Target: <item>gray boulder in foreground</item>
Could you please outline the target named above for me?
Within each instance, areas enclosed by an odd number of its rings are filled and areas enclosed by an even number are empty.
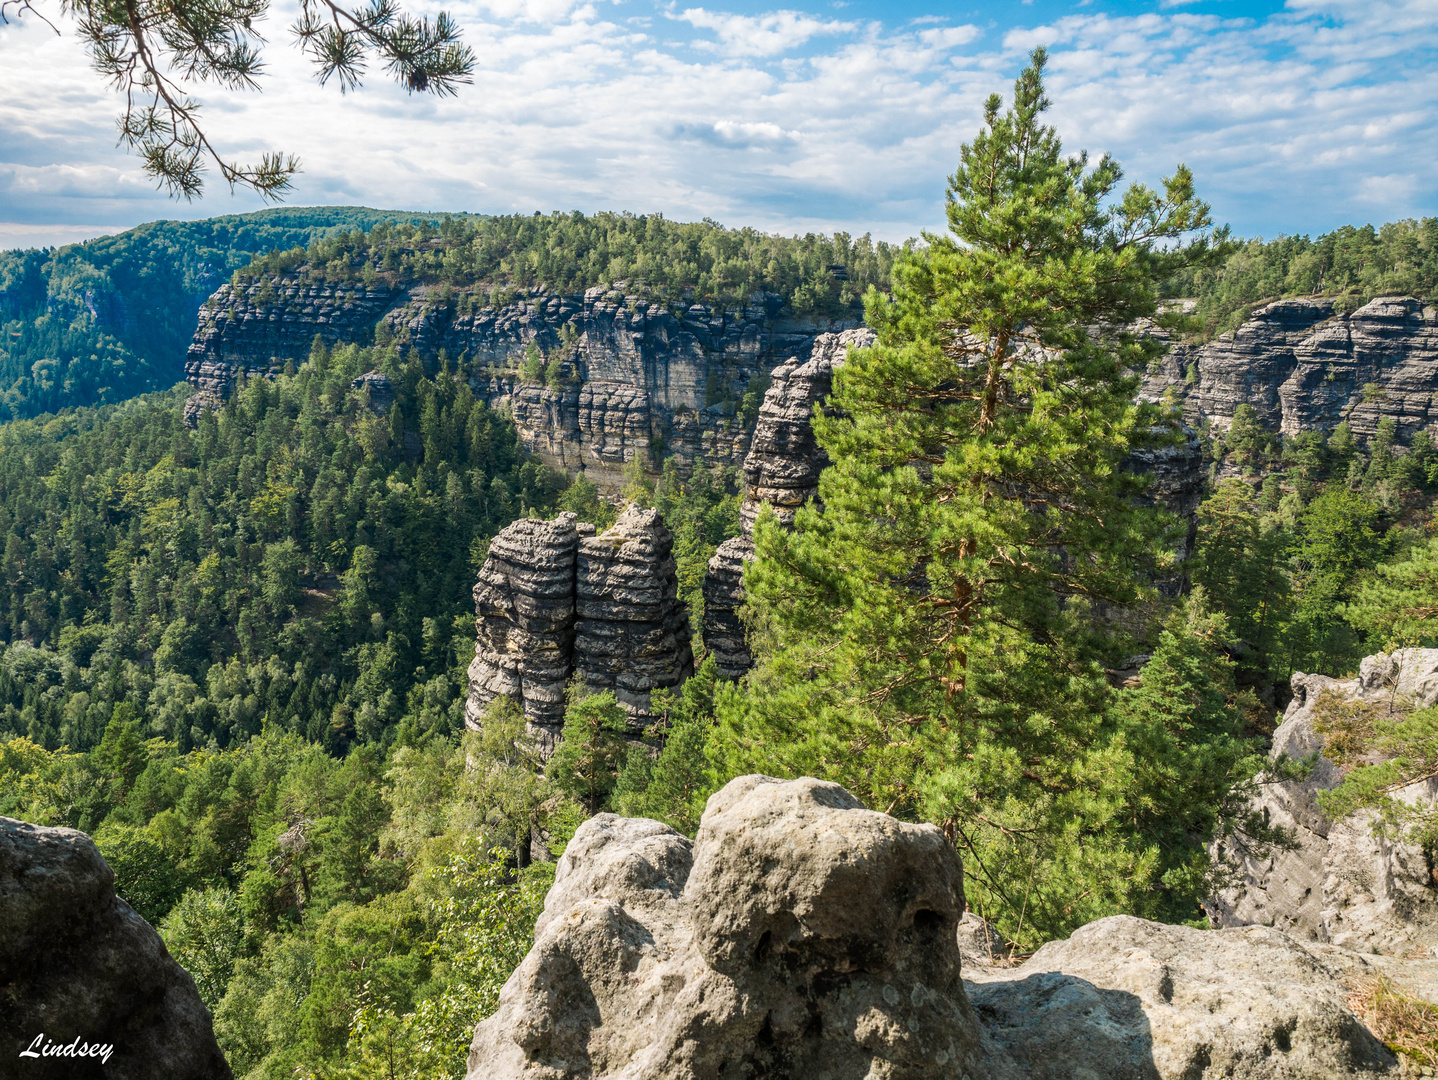
[[[1398,1075],[1397,1060],[1345,1004],[1353,979],[1378,973],[1369,960],[1344,950],[1312,948],[1273,928],[1253,927],[1215,931],[1160,924],[1128,916],[1112,916],[1084,926],[1067,939],[1048,943],[1018,968],[968,971],[968,995],[986,1033],[1006,1050],[1029,1080],[1208,1080],[1220,1077],[1248,1080],[1326,1080],[1339,1077]]]
[[[866,810],[850,794],[832,783],[750,776],[737,779],[710,798],[695,842],[655,822],[602,813],[580,827],[559,865],[531,951],[501,992],[499,1010],[477,1027],[469,1058],[469,1080],[601,1080],[724,1080],[764,1076],[843,1080],[952,1080],[1019,1077],[985,1040],[962,988],[956,930],[963,911],[962,872],[957,855],[939,831]]]
[[[695,842],[657,822],[600,814],[580,827],[559,865],[530,952],[502,990],[498,1011],[477,1026],[469,1057],[468,1080],[821,1080],[1299,1080],[1398,1076],[1398,1062],[1348,1009],[1349,981],[1391,961],[1298,941],[1270,928],[1200,931],[1120,916],[1099,921],[1045,947],[1020,967],[1002,967],[1002,941],[964,906],[960,859],[939,831],[869,811],[831,782],[746,776],[711,797]]]
[[[1438,650],[1409,649],[1365,658],[1356,679],[1345,680],[1295,673],[1292,679],[1294,696],[1274,737],[1271,757],[1300,761],[1318,752],[1315,766],[1305,779],[1262,783],[1255,807],[1272,824],[1290,830],[1298,843],[1293,850],[1256,850],[1240,837],[1228,837],[1214,845],[1214,855],[1237,863],[1239,880],[1204,904],[1214,926],[1271,925],[1305,939],[1359,950],[1411,956],[1438,947],[1438,890],[1422,847],[1397,837],[1374,835],[1372,812],[1362,811],[1340,821],[1330,821],[1318,804],[1317,793],[1336,787],[1342,781],[1342,771],[1321,752],[1325,739],[1315,726],[1315,706],[1326,691],[1344,699],[1418,709],[1438,702]],[[1429,803],[1438,797],[1438,780],[1427,780],[1401,790],[1396,797]]]
[[[130,1080],[229,1080],[231,1072],[216,1043],[209,1015],[190,976],[169,955],[156,931],[113,892],[114,875],[89,837],[72,829],[43,827],[0,816],[0,1077],[34,1080],[82,1080],[89,1077]]]

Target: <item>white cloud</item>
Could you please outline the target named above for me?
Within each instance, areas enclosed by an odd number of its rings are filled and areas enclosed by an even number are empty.
[[[718,47],[729,55],[764,57],[780,55],[806,43],[815,36],[852,33],[859,25],[855,23],[819,19],[793,11],[778,11],[758,16],[751,16],[714,12],[699,7],[681,11],[676,17],[699,29],[712,30],[718,38]]]
[[[1114,153],[1132,178],[1153,184],[1179,160],[1195,168],[1202,193],[1240,232],[1316,231],[1344,221],[1381,220],[1438,210],[1438,30],[1420,18],[1432,0],[1296,0],[1267,20],[1228,19],[1181,10],[1120,18],[1091,12],[1004,32],[923,21],[892,27],[779,11],[760,15],[544,0],[463,0],[457,14],[480,60],[474,83],[453,100],[413,97],[375,75],[362,93],[343,96],[320,86],[272,25],[264,94],[202,93],[212,133],[227,153],[248,159],[269,148],[299,152],[305,162],[290,203],[352,203],[427,210],[629,209],[793,231],[840,228],[900,239],[942,223],[943,186],[991,91],[1006,93],[1029,48],[1049,44],[1052,117],[1070,148]],[[206,200],[191,207],[157,197],[133,157],[113,147],[116,102],[90,70],[68,26],[64,35],[0,28],[0,215],[36,228],[207,215],[259,208],[252,196],[231,196],[212,179]]]

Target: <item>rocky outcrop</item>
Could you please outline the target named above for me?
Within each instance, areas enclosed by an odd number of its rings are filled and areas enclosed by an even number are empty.
[[[816,338],[809,358],[793,357],[774,369],[758,417],[749,452],[744,463],[745,487],[740,523],[745,535],[752,535],[754,522],[762,506],[771,506],[782,525],[791,526],[797,509],[816,495],[820,474],[829,461],[816,442],[812,424],[815,406],[829,399],[834,371],[843,365],[849,348],[865,348],[876,342],[876,335],[868,329],[860,328]]]
[[[227,400],[240,378],[277,377],[289,360],[297,364],[308,358],[316,335],[330,345],[349,341],[370,342],[376,322],[400,294],[394,288],[339,287],[304,283],[297,279],[269,278],[259,281],[223,284],[200,308],[198,325],[187,354],[185,376],[197,392],[186,405],[187,422],[217,401]]]
[[[1297,299],[1277,301],[1254,312],[1240,328],[1200,347],[1177,346],[1143,381],[1143,395],[1154,400],[1167,396],[1181,405],[1187,420],[1197,426],[1207,422],[1226,429],[1239,405],[1251,405],[1265,427],[1291,435],[1307,430],[1328,431],[1344,420],[1360,440],[1373,436],[1382,417],[1394,417],[1405,440],[1420,429],[1438,430],[1438,310],[1412,297],[1379,297],[1349,314],[1337,313],[1331,300]]]
[[[677,599],[677,568],[672,553],[673,541],[657,510],[631,506],[601,535],[581,538],[578,548],[575,579],[574,677],[592,692],[612,691],[633,717],[647,718],[651,692],[658,687],[678,687],[694,670],[687,608]]]
[[[551,522],[527,519],[514,522],[494,537],[473,590],[477,624],[476,655],[469,668],[469,693],[466,712],[468,727],[477,728],[483,708],[502,695],[520,703],[530,724],[553,734],[562,728],[566,689],[574,668],[575,572],[579,536],[577,516],[564,512]]]
[[[964,909],[962,870],[956,853],[939,830],[864,809],[849,793],[829,782],[746,776],[711,796],[694,842],[658,822],[600,814],[579,828],[560,862],[529,953],[502,989],[497,1011],[477,1026],[468,1062],[468,1080],[714,1080],[743,1076],[983,1080],[1327,1080],[1398,1075],[1396,1059],[1349,1010],[1347,979],[1377,971],[1378,961],[1328,946],[1306,945],[1267,927],[1204,932],[1120,916],[1094,922],[1015,967],[1001,966],[996,933]]]
[[[372,371],[361,375],[352,381],[351,387],[361,393],[368,409],[377,416],[386,416],[396,397],[395,388],[391,380],[381,372]]]
[[[865,348],[877,341],[874,332],[861,328],[816,338],[809,359],[794,358],[775,368],[760,411],[744,468],[745,487],[741,510],[741,535],[722,544],[708,564],[704,585],[703,637],[706,648],[715,654],[719,676],[735,681],[753,666],[738,613],[743,603],[742,564],[753,557],[752,528],[763,507],[771,507],[781,525],[791,526],[798,508],[817,496],[820,473],[829,461],[816,442],[812,422],[815,407],[826,401],[832,388],[833,372],[842,366],[849,347]],[[1185,526],[1176,546],[1179,559],[1188,558],[1197,537],[1197,508],[1202,499],[1205,480],[1202,444],[1195,430],[1184,428],[1180,442],[1134,453],[1122,463],[1126,469],[1151,476],[1144,503],[1166,506]],[[1158,582],[1160,589],[1174,596],[1185,586],[1181,576]]]
[[[743,602],[742,576],[744,563],[754,557],[753,526],[763,506],[771,506],[782,525],[791,526],[797,509],[817,495],[819,476],[829,459],[815,441],[812,422],[814,408],[829,397],[834,371],[843,364],[849,348],[868,348],[877,338],[869,329],[859,328],[815,338],[809,358],[793,357],[774,369],[762,403],[744,467],[745,488],[740,513],[741,535],[724,542],[708,563],[703,588],[704,603],[703,636],[705,647],[714,654],[720,677],[736,681],[753,665],[738,612]]]
[[[1327,1078],[1399,1075],[1395,1057],[1358,1019],[1346,1004],[1352,978],[1375,974],[1376,967],[1359,955],[1305,946],[1284,933],[1265,927],[1208,931],[1160,924],[1128,916],[1113,916],[1084,926],[1066,940],[1050,942],[1016,969],[968,969],[968,993],[983,1030],[1031,1080],[1184,1080],[1222,1077],[1237,1080],[1317,1080]]]
[[[754,544],[749,536],[742,535],[725,540],[708,562],[702,588],[704,606],[702,628],[704,648],[715,658],[718,677],[735,682],[752,667],[753,661],[747,642],[745,629],[739,617],[739,610],[743,603],[743,565],[754,557]]]
[[[1401,707],[1425,707],[1438,701],[1438,650],[1411,650],[1365,658],[1357,679],[1341,681],[1297,672],[1292,679],[1294,696],[1274,737],[1271,758],[1314,763],[1306,778],[1263,782],[1254,809],[1271,825],[1290,831],[1297,845],[1293,850],[1257,849],[1242,836],[1231,836],[1214,845],[1214,856],[1232,861],[1240,878],[1233,887],[1222,890],[1205,905],[1214,926],[1270,925],[1305,939],[1358,949],[1405,955],[1438,947],[1438,882],[1427,854],[1419,845],[1389,835],[1374,835],[1372,813],[1363,811],[1337,822],[1330,820],[1318,805],[1317,793],[1336,787],[1343,780],[1340,768],[1322,754],[1324,736],[1314,727],[1320,698],[1328,691],[1335,702],[1396,703]],[[1427,780],[1396,793],[1400,799],[1430,801],[1438,800],[1438,780]]]
[[[0,1075],[41,1080],[78,1080],[103,1077],[123,1080],[227,1080],[232,1074],[217,1045],[209,1015],[190,976],[168,954],[156,931],[113,892],[114,876],[89,837],[72,829],[40,827],[0,816],[0,1063]]]
[[[816,335],[850,326],[852,322],[796,317],[775,294],[757,294],[740,310],[670,302],[623,283],[592,288],[581,295],[561,295],[541,287],[496,304],[479,290],[439,290],[426,286],[337,289],[310,285],[291,275],[253,284],[223,286],[204,306],[185,369],[191,385],[224,399],[240,374],[274,376],[288,360],[305,360],[317,334],[328,343],[372,341],[377,327],[432,365],[443,350],[450,363],[461,360],[475,392],[490,404],[510,409],[525,447],[553,465],[571,472],[581,469],[604,488],[618,488],[626,462],[671,456],[685,473],[699,463],[737,467],[743,463],[750,439],[734,408],[751,380],[788,355],[806,355]],[[532,348],[558,363],[558,378],[525,379],[520,371]],[[192,411],[208,406],[215,398],[205,398]]]
[[[694,670],[687,611],[677,597],[677,579],[671,537],[657,511],[630,506],[605,533],[565,512],[552,521],[520,520],[495,536],[473,592],[477,619],[476,655],[469,668],[468,727],[478,728],[484,708],[501,695],[518,703],[543,744],[551,748],[563,726],[566,688],[574,679],[593,692],[612,691],[640,729],[648,718],[650,694],[655,688],[679,686]]]
[[[753,776],[736,779],[710,799],[695,842],[656,822],[601,814],[582,825],[564,854],[536,930],[535,945],[501,991],[498,1011],[477,1027],[469,1058],[469,1080],[600,1078],[694,1080],[749,1076],[1015,1079],[1019,1075],[992,1056],[963,990],[955,930],[963,909],[962,873],[956,853],[935,827],[906,824],[865,809],[841,787],[811,779],[784,782]]]

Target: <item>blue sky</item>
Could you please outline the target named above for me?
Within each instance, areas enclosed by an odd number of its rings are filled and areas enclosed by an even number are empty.
[[[1438,212],[1438,0],[1034,0],[1030,3],[822,2],[779,5],[727,0],[462,0],[442,5],[456,16],[481,59],[474,83],[451,101],[411,97],[377,77],[358,95],[318,87],[287,41],[292,12],[278,0],[265,31],[270,72],[260,96],[200,88],[212,137],[242,160],[273,148],[300,154],[305,168],[289,201],[481,212],[620,209],[745,224],[780,232],[845,229],[896,241],[942,224],[943,186],[991,91],[1005,92],[1035,43],[1050,48],[1051,117],[1069,149],[1113,153],[1131,178],[1154,184],[1180,160],[1191,166],[1217,217],[1245,236],[1308,231]],[[259,208],[259,200],[214,184],[196,204],[174,203],[156,191],[113,138],[117,101],[91,72],[68,24],[60,38],[34,22],[0,29],[0,247],[65,242],[163,217],[200,217]],[[417,0],[412,9],[438,11],[440,0]]]

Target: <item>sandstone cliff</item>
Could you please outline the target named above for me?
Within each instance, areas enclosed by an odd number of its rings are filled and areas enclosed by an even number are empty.
[[[742,576],[744,563],[753,557],[753,525],[763,506],[771,507],[783,525],[792,525],[796,510],[817,494],[819,477],[829,459],[815,441],[812,423],[814,407],[829,398],[834,371],[844,363],[849,347],[866,348],[877,339],[866,327],[816,337],[808,358],[792,357],[774,369],[760,408],[744,467],[744,490],[740,513],[741,535],[724,542],[708,563],[703,588],[704,605],[703,636],[705,647],[714,654],[720,677],[736,681],[753,665],[738,612],[743,602]]]
[[[962,959],[959,937],[972,941],[958,856],[936,827],[903,823],[865,808],[831,782],[746,776],[711,796],[694,842],[658,822],[600,814],[580,827],[560,862],[529,953],[502,990],[497,1011],[477,1026],[469,1057],[468,1080],[716,1080],[741,1076],[889,1078],[893,1080],[1205,1080],[1330,1080],[1398,1075],[1396,1059],[1348,1009],[1345,979],[1378,971],[1378,960],[1326,946],[1308,946],[1268,927],[1205,932],[1120,916],[1098,921],[1013,968]],[[1432,980],[1438,962],[1403,972]]]
[[[1419,708],[1438,703],[1438,650],[1411,650],[1366,657],[1355,680],[1339,680],[1296,672],[1292,679],[1294,696],[1274,737],[1271,758],[1302,762],[1317,755],[1311,772],[1304,780],[1273,780],[1262,784],[1255,807],[1269,824],[1291,831],[1298,845],[1294,850],[1257,851],[1241,837],[1228,837],[1214,845],[1214,855],[1234,859],[1240,875],[1236,885],[1221,891],[1205,905],[1214,926],[1270,925],[1309,940],[1403,955],[1438,947],[1438,883],[1428,854],[1415,843],[1373,834],[1374,815],[1367,810],[1335,822],[1318,805],[1317,793],[1338,786],[1343,772],[1322,752],[1325,737],[1315,729],[1315,709],[1326,690],[1338,701],[1394,702]],[[1398,792],[1398,798],[1431,802],[1438,798],[1438,780],[1429,779]]]
[[[474,391],[485,401],[511,410],[525,446],[551,464],[572,472],[580,468],[604,488],[619,487],[625,463],[659,448],[686,470],[699,461],[739,467],[748,449],[748,435],[734,408],[751,380],[788,356],[807,354],[815,335],[852,324],[795,317],[774,294],[756,294],[741,311],[664,302],[638,289],[595,287],[580,295],[558,295],[541,288],[496,307],[480,292],[441,292],[430,287],[337,289],[283,277],[277,283],[222,286],[202,310],[185,371],[197,392],[189,416],[230,394],[238,376],[269,376],[307,357],[316,333],[328,343],[372,340],[377,325],[431,364],[443,349],[452,362],[462,357]],[[524,380],[519,371],[531,347],[560,362],[561,376],[547,385]]]
[[[1200,347],[1175,346],[1156,369],[1145,376],[1142,394],[1153,401],[1167,395],[1182,405],[1186,419],[1196,426],[1207,422],[1226,429],[1240,404],[1252,405],[1263,425],[1291,436],[1305,430],[1328,431],[1345,420],[1360,440],[1373,436],[1380,419],[1389,415],[1397,421],[1404,441],[1419,429],[1438,430],[1438,310],[1412,297],[1380,297],[1349,314],[1336,313],[1332,302],[1324,299],[1284,299],[1257,310],[1240,328]]]
[[[563,726],[566,688],[574,679],[593,692],[612,691],[633,719],[637,732],[648,718],[651,691],[681,684],[694,670],[687,611],[679,600],[672,538],[656,511],[629,507],[603,535],[571,513],[562,513],[554,521],[520,520],[507,527],[494,538],[474,591],[477,621],[476,656],[469,669],[468,726],[478,728],[484,708],[501,695],[518,703],[543,744],[552,748]]]
[[[118,1080],[229,1080],[231,1073],[215,1041],[210,1018],[191,978],[169,955],[156,931],[113,892],[114,875],[89,837],[72,829],[40,827],[0,816],[0,1076],[44,1080],[80,1080],[103,1077]]]

